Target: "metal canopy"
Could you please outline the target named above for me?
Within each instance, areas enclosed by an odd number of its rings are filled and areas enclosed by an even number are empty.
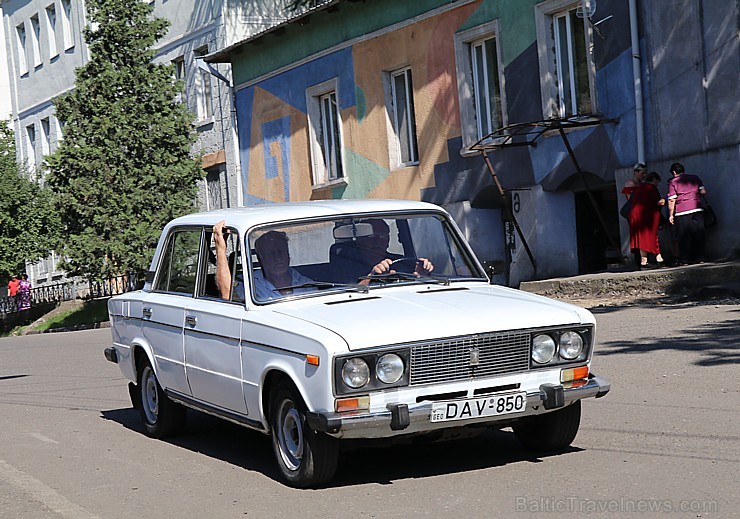
[[[567,137],[567,130],[585,128],[610,123],[616,123],[620,120],[616,118],[609,119],[591,115],[568,117],[512,124],[498,129],[482,138],[470,147],[470,151],[478,151],[482,156],[498,190],[502,198],[503,206],[507,212],[506,216],[513,224],[521,240],[536,275],[537,269],[533,254],[515,217],[509,206],[508,197],[496,174],[488,154],[490,152],[512,147],[525,146],[536,147],[539,139],[555,132],[559,133],[576,170],[582,182],[604,232],[614,250],[620,250],[619,246],[615,243],[608,231],[601,209],[595,199]]]

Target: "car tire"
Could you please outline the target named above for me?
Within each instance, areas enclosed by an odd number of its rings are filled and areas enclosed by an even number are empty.
[[[562,450],[571,445],[577,435],[580,423],[581,411],[581,401],[576,401],[575,403],[556,411],[524,418],[513,426],[514,433],[522,445],[529,450],[540,452],[549,452]]]
[[[298,488],[315,487],[332,479],[337,468],[339,449],[338,440],[325,434],[312,430],[305,419],[306,407],[295,388],[287,384],[281,384],[273,394],[270,403],[270,422],[272,442],[275,457],[282,476],[289,485]]]
[[[174,435],[183,428],[185,420],[185,408],[174,402],[165,394],[158,381],[155,373],[149,361],[145,360],[140,366],[138,380],[138,386],[140,401],[139,411],[148,436],[155,438],[162,438]]]

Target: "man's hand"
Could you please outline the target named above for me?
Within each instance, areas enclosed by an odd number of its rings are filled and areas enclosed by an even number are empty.
[[[434,267],[432,263],[428,259],[424,258],[419,258],[416,265],[416,269],[413,273],[417,276],[427,276],[433,271]]]

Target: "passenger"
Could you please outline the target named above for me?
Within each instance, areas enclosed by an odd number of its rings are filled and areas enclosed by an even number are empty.
[[[269,231],[257,238],[254,244],[258,260],[261,266],[261,270],[255,270],[253,274],[254,289],[257,300],[265,300],[278,298],[282,295],[288,295],[312,291],[313,287],[295,288],[283,288],[314,282],[309,278],[305,277],[290,265],[290,260],[287,235],[283,232],[275,231]],[[226,243],[223,232],[226,221],[221,221],[216,224],[213,229],[216,252],[216,282],[221,298],[228,300],[230,296],[231,272],[226,255]],[[236,298],[243,300],[244,296],[244,287],[243,280],[237,278],[234,284],[234,293]]]
[[[274,299],[283,295],[289,295],[313,291],[314,287],[286,288],[314,282],[313,280],[302,275],[294,268],[290,266],[290,259],[287,234],[283,232],[277,231],[270,231],[258,237],[254,244],[256,254],[261,266],[261,270],[254,270],[253,277],[255,293],[258,300]]]

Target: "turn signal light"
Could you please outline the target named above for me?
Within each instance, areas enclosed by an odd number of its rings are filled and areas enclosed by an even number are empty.
[[[338,412],[344,412],[362,410],[368,410],[370,406],[370,396],[361,396],[357,397],[338,399],[335,402],[335,410]]]
[[[576,380],[586,379],[589,375],[589,371],[588,366],[583,366],[581,367],[566,369],[561,370],[561,374],[560,379],[561,383]]]
[[[320,361],[320,357],[317,355],[306,354],[306,360],[307,364],[315,366],[319,366]]]

